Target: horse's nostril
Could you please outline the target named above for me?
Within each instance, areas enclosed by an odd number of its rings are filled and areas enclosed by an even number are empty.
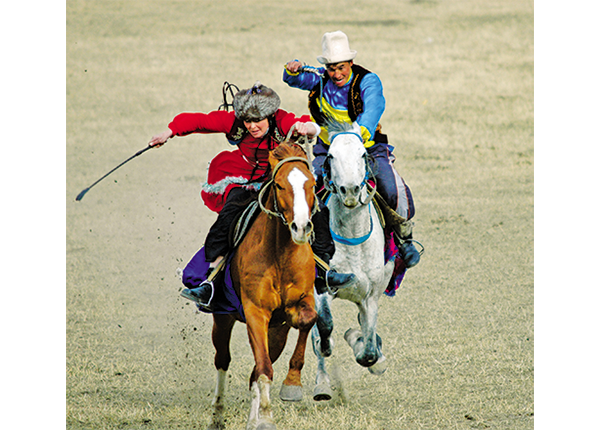
[[[312,222],[313,221],[309,221],[306,228],[306,232],[307,234],[311,234],[313,232],[314,226]]]
[[[294,222],[292,222],[290,226],[293,232],[297,232],[298,230],[297,224]]]
[[[359,193],[360,189],[360,188],[358,185],[354,187],[354,193],[357,194]]]
[[[346,188],[343,186],[340,187],[340,191],[342,194],[346,194]]]

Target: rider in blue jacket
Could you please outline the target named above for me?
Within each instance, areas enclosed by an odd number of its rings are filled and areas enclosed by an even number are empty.
[[[298,60],[291,61],[286,64],[282,78],[289,86],[309,91],[309,108],[313,120],[322,127],[313,151],[315,158],[313,162],[315,171],[318,176],[318,186],[322,186],[322,167],[327,155],[329,144],[327,126],[327,119],[348,123],[357,122],[360,128],[366,150],[376,161],[376,170],[377,190],[391,207],[406,221],[399,228],[400,252],[407,267],[414,267],[419,261],[421,256],[412,242],[412,221],[415,211],[412,195],[409,188],[394,168],[393,164],[395,157],[392,152],[394,148],[388,144],[387,136],[381,133],[380,120],[385,108],[382,83],[376,74],[354,63],[357,51],[350,49],[347,35],[340,31],[325,33],[322,40],[323,55],[316,58],[324,66],[317,69],[305,66]]]

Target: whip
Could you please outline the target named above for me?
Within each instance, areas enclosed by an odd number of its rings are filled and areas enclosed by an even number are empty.
[[[146,151],[154,147],[155,146],[148,146],[143,149],[137,152],[132,156],[127,159],[115,167],[88,187],[82,190],[76,197],[76,201],[80,201],[84,196],[90,189],[109,175],[116,170],[134,158],[140,155]],[[160,147],[157,144],[156,147]]]

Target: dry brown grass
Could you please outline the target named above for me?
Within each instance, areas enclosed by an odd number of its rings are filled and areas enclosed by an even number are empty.
[[[336,348],[333,361],[344,381],[342,397],[328,404],[310,400],[316,363],[309,350],[304,374],[305,400],[295,405],[275,401],[275,415],[281,429],[533,429],[533,1],[405,1],[297,2],[129,1],[96,2],[68,0],[67,9],[67,428],[142,429],[205,428],[211,417],[210,401],[215,377],[210,316],[195,314],[190,304],[178,295],[180,285],[175,274],[201,245],[214,216],[197,197],[210,158],[228,146],[222,136],[191,136],[170,141],[165,147],[145,153],[92,189],[80,203],[73,200],[80,190],[139,149],[180,111],[209,111],[218,107],[223,80],[246,88],[258,79],[281,94],[283,109],[305,114],[307,94],[287,87],[281,80],[282,65],[294,57],[316,66],[322,32],[341,29],[349,35],[358,63],[380,74],[388,105],[382,123],[396,148],[398,168],[414,192],[417,207],[416,236],[428,248],[422,263],[410,271],[395,299],[382,298],[379,328],[390,365],[384,377],[376,378],[356,364],[341,334],[356,321],[356,312],[349,303],[334,302]],[[236,326],[233,339],[233,361],[226,412],[229,429],[244,428],[249,403],[247,381],[253,362],[243,325]],[[276,365],[275,385],[281,382],[290,351]]]

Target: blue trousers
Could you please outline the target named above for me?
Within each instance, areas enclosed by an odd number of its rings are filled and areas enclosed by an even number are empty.
[[[375,175],[377,183],[377,191],[398,214],[408,220],[414,216],[415,210],[412,194],[408,186],[400,176],[393,166],[395,158],[392,152],[394,147],[385,143],[376,143],[367,149],[368,154],[372,157],[371,163],[371,168]],[[313,166],[315,173],[318,177],[317,184],[319,190],[323,184],[322,173],[322,167],[328,152],[328,147],[319,139],[318,143],[313,148]]]

